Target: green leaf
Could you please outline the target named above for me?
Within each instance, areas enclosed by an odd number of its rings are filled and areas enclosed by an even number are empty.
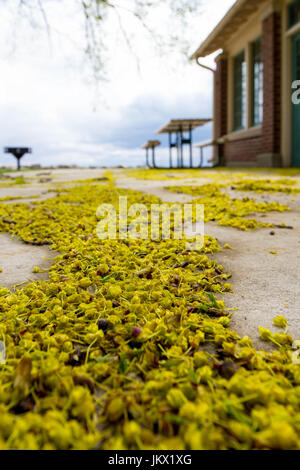
[[[179,365],[182,361],[182,359],[171,359],[161,364],[162,367],[166,367],[167,368],[171,367],[175,367]]]
[[[112,273],[100,280],[101,283],[105,283],[109,281],[112,277],[113,277],[118,273]]]
[[[227,402],[225,402],[226,409],[228,416],[240,422],[248,425],[252,427],[252,420],[243,413],[237,410],[231,403]]]
[[[193,369],[189,369],[188,374],[190,379],[193,384],[197,384],[198,382],[197,377]]]
[[[168,422],[173,424],[177,424],[180,425],[186,422],[186,420],[182,417],[176,415],[170,414],[166,414],[165,419]]]
[[[220,309],[220,307],[217,302],[213,294],[211,293],[209,293],[208,296],[209,299],[214,306],[215,308]]]
[[[121,355],[123,356],[120,356],[120,360],[119,371],[120,374],[124,374],[127,370],[129,366],[129,364],[125,356]]]

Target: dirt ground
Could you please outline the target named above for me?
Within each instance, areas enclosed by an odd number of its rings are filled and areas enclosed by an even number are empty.
[[[225,250],[213,257],[228,270],[233,273],[230,281],[233,286],[234,293],[226,295],[226,305],[230,308],[234,308],[231,327],[240,334],[250,336],[256,346],[265,350],[267,345],[259,340],[258,329],[260,325],[275,331],[272,321],[274,317],[280,314],[287,318],[289,326],[288,332],[296,339],[300,338],[300,196],[290,196],[279,194],[256,196],[258,200],[271,200],[289,204],[292,210],[284,213],[270,213],[261,220],[267,222],[292,226],[294,230],[282,229],[274,229],[275,235],[270,235],[271,229],[260,229],[254,232],[244,232],[228,227],[222,227],[212,223],[205,224],[206,233],[217,238],[222,247],[228,242],[233,250]],[[51,259],[55,254],[45,247],[31,247],[11,238],[8,234],[0,233],[0,267],[3,271],[0,275],[0,285],[11,288],[17,284],[47,276],[47,273],[39,274],[31,273],[35,265],[46,270],[51,264]],[[18,202],[29,202],[54,196],[47,191],[54,187],[70,186],[72,181],[101,177],[107,170],[91,169],[83,169],[65,170],[25,171],[22,176],[31,179],[29,184],[6,187],[0,186],[0,197],[27,197]],[[173,179],[158,181],[128,178],[120,171],[115,170],[116,182],[117,187],[133,189],[157,196],[167,202],[188,202],[192,200],[192,196],[173,193],[163,188],[168,185],[194,185],[207,184],[210,180],[206,178],[177,180]],[[32,197],[38,196],[37,200]]]

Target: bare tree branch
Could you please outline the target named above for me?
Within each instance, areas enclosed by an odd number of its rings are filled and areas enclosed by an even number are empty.
[[[40,8],[41,13],[44,20],[45,25],[47,32],[50,44],[51,47],[51,29],[48,20],[46,12],[42,4],[42,2],[41,0],[37,0],[39,8]]]
[[[140,68],[140,58],[136,52],[136,48],[134,42],[138,36],[130,37],[126,29],[126,19],[130,16],[137,21],[137,31],[139,24],[159,54],[167,54],[178,43],[186,48],[185,33],[192,15],[199,12],[200,0],[194,0],[141,0],[75,0],[83,14],[85,33],[85,43],[83,47],[96,81],[105,79],[105,56],[109,46],[109,38],[106,37],[104,28],[111,11],[115,13],[118,22],[121,35],[127,46],[135,58],[138,69]],[[42,27],[46,30],[50,46],[52,46],[51,31],[56,29],[55,25],[50,24],[45,6],[46,0],[18,0],[17,16],[21,14],[26,17],[32,27]],[[154,12],[159,12],[161,8],[165,8],[166,27],[161,29],[150,19]],[[173,30],[179,30],[179,38],[174,35]],[[167,21],[175,27],[168,30]],[[8,4],[11,0],[2,0]]]

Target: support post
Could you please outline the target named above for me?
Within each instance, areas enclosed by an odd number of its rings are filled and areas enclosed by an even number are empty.
[[[149,150],[147,147],[146,152],[146,166],[149,167]]]
[[[153,168],[156,168],[155,157],[155,147],[152,147],[152,156]]]
[[[180,139],[178,131],[176,134],[176,140],[177,156],[177,168],[180,168]]]
[[[200,147],[200,159],[199,168],[202,168],[203,164],[203,147]]]
[[[173,168],[172,157],[172,134],[173,133],[169,132],[169,160],[169,164],[170,168]]]
[[[181,126],[180,129],[180,164],[182,169],[184,167],[183,154],[183,132]]]
[[[192,139],[192,129],[190,125],[189,130],[189,137],[190,153],[190,168],[193,168],[193,156]]]

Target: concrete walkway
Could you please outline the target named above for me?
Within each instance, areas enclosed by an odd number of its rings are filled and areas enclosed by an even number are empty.
[[[51,251],[46,247],[42,247],[27,245],[6,233],[0,233],[0,268],[3,270],[0,274],[0,287],[6,287],[12,290],[16,285],[34,280],[47,279],[48,277],[48,272],[37,273],[33,273],[33,268],[37,266],[41,271],[49,269],[56,255],[53,251]]]
[[[206,224],[206,233],[217,238],[222,247],[229,242],[233,250],[226,250],[213,256],[228,271],[232,271],[231,281],[235,293],[226,295],[225,300],[228,308],[236,308],[232,320],[231,327],[242,335],[249,335],[257,347],[266,349],[270,346],[260,341],[257,330],[260,325],[275,331],[272,321],[275,316],[282,314],[288,319],[289,331],[296,339],[300,338],[300,196],[288,196],[284,194],[268,194],[258,195],[251,192],[250,197],[268,201],[273,200],[287,204],[292,208],[292,212],[280,213],[269,213],[261,221],[294,226],[294,230],[274,229],[275,235],[270,235],[271,229],[260,229],[254,232],[244,232],[228,227],[221,227],[213,223]],[[56,255],[46,247],[37,247],[26,245],[4,233],[0,233],[0,267],[3,271],[0,275],[0,286],[12,287],[16,284],[35,279],[47,278],[47,274],[32,274],[34,265],[46,270],[52,264],[50,259]],[[0,197],[11,196],[24,196],[28,199],[18,202],[30,202],[54,196],[47,190],[57,185],[70,187],[72,181],[101,177],[107,170],[89,169],[59,170],[24,172],[23,177],[32,179],[29,184],[6,187],[0,187]],[[173,179],[157,181],[128,178],[121,170],[114,170],[117,187],[132,189],[158,196],[165,202],[188,202],[193,200],[192,196],[173,193],[165,189],[165,186],[180,185],[197,185],[210,183],[210,178],[187,179],[177,180]],[[52,180],[47,182],[38,182],[47,178]],[[33,195],[38,195],[39,199],[31,199]],[[270,254],[275,250],[278,254]],[[235,198],[240,196],[235,192]],[[254,173],[249,178],[255,177]]]
[[[245,232],[229,227],[222,227],[214,223],[206,223],[205,228],[205,233],[218,239],[220,245],[230,244],[234,248],[212,256],[227,270],[232,272],[232,277],[229,282],[233,285],[234,293],[226,295],[225,300],[227,308],[235,308],[230,327],[242,336],[250,336],[257,348],[268,349],[273,348],[260,340],[257,327],[262,326],[275,332],[282,331],[273,326],[272,322],[275,316],[283,315],[287,318],[289,326],[288,332],[296,339],[300,338],[300,195],[270,194],[258,195],[254,193],[243,193],[243,197],[247,196],[254,197],[258,200],[275,201],[288,204],[292,208],[292,212],[276,213],[269,213],[261,218],[262,222],[278,224],[284,223],[289,226],[293,226],[294,230],[274,229],[275,235],[270,235],[272,229],[260,229],[253,232]],[[116,186],[137,190],[160,197],[164,202],[188,202],[194,200],[190,195],[177,194],[164,189],[165,186],[190,185],[208,184],[209,179],[164,181],[148,181],[122,177],[116,180]],[[259,214],[255,217],[259,219],[263,216]],[[269,253],[277,251],[276,255]],[[235,192],[235,198],[239,195]]]

